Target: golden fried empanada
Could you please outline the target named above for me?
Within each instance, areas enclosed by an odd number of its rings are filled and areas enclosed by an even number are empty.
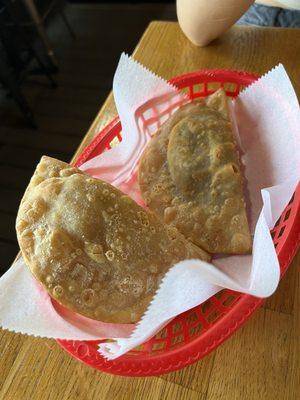
[[[238,154],[231,124],[229,108],[224,90],[219,90],[205,100],[198,100],[182,107],[167,120],[150,141],[145,150],[140,161],[139,170],[139,183],[145,204],[168,224],[175,227],[189,240],[211,253],[218,253],[237,254],[248,253],[251,249],[251,239],[247,219],[243,191],[243,183]]]
[[[38,165],[22,200],[18,213],[16,226],[18,239],[24,259],[33,274],[53,297],[63,305],[85,316],[106,322],[128,323],[137,321],[146,309],[157,288],[162,277],[169,268],[178,261],[191,258],[209,259],[209,255],[186,240],[175,228],[165,225],[152,212],[147,212],[130,198],[109,184],[86,175],[78,169],[54,159],[44,156]]]

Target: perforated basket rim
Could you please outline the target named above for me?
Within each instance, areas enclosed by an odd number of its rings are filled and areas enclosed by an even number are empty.
[[[107,361],[91,345],[87,354],[79,354],[78,343],[89,346],[87,341],[80,342],[76,341],[57,340],[58,344],[77,359],[99,370],[113,374],[128,376],[145,376],[158,375],[180,369],[199,360],[212,351],[228,338],[249,319],[256,309],[262,305],[265,300],[242,293],[237,303],[205,332],[179,347],[168,351],[137,358],[125,355],[115,360]],[[281,269],[281,278],[286,271],[299,246],[300,220],[300,184],[294,194],[294,200],[290,215],[293,219],[294,223],[289,227],[288,232],[285,236],[285,241],[276,249]],[[244,85],[249,85],[258,79],[257,75],[243,71],[221,70],[215,69],[211,70],[201,70],[174,77],[169,82],[180,88],[194,83],[195,79],[202,78],[204,82],[214,82],[222,80],[242,79]],[[101,131],[83,151],[74,164],[79,166],[95,155],[96,149],[110,142],[122,130],[118,115],[109,123]]]

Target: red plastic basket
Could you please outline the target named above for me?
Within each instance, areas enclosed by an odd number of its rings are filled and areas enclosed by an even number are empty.
[[[264,300],[229,290],[223,290],[204,303],[178,316],[156,335],[138,348],[112,361],[105,360],[97,351],[97,346],[100,341],[74,341],[58,340],[59,344],[74,357],[95,368],[109,373],[128,376],[146,376],[157,375],[173,371],[184,367],[204,357],[224,341],[246,322],[253,312],[262,305]],[[192,99],[199,97],[204,97],[213,92],[219,87],[223,87],[229,96],[236,96],[242,88],[254,82],[258,77],[245,72],[218,70],[203,70],[173,78],[170,82],[186,93]],[[294,194],[271,233],[281,267],[281,277],[285,273],[299,245],[300,219],[300,185]],[[121,126],[119,118],[115,119],[103,129],[83,152],[76,162],[77,166],[110,148],[113,140],[121,141]]]

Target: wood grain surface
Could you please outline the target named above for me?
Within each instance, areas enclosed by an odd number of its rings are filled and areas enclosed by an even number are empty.
[[[43,399],[59,400],[76,399],[80,400],[101,399],[141,399],[146,400],[153,399],[242,400],[270,399],[295,400],[299,398],[300,384],[300,312],[300,277],[299,270],[300,258],[299,253],[294,259],[287,273],[276,292],[242,329],[210,355],[197,363],[182,370],[158,377],[140,378],[117,377],[98,372],[80,363],[62,351],[54,341],[23,336],[5,331],[0,331],[0,399],[11,400]],[[149,25],[135,51],[134,57],[156,73],[167,79],[179,74],[205,68],[223,68],[244,70],[262,74],[280,62],[284,64],[299,96],[300,90],[299,74],[300,54],[300,30],[274,28],[234,27],[224,36],[205,48],[197,48],[187,41],[176,23],[154,22]],[[112,119],[116,112],[111,94],[104,104],[74,157],[83,149],[103,126]]]

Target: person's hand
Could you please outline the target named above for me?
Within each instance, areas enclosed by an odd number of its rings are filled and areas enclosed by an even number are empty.
[[[247,10],[254,2],[254,0],[177,0],[177,11],[178,21],[182,30],[191,42],[198,46],[204,46],[219,36],[234,24]]]

